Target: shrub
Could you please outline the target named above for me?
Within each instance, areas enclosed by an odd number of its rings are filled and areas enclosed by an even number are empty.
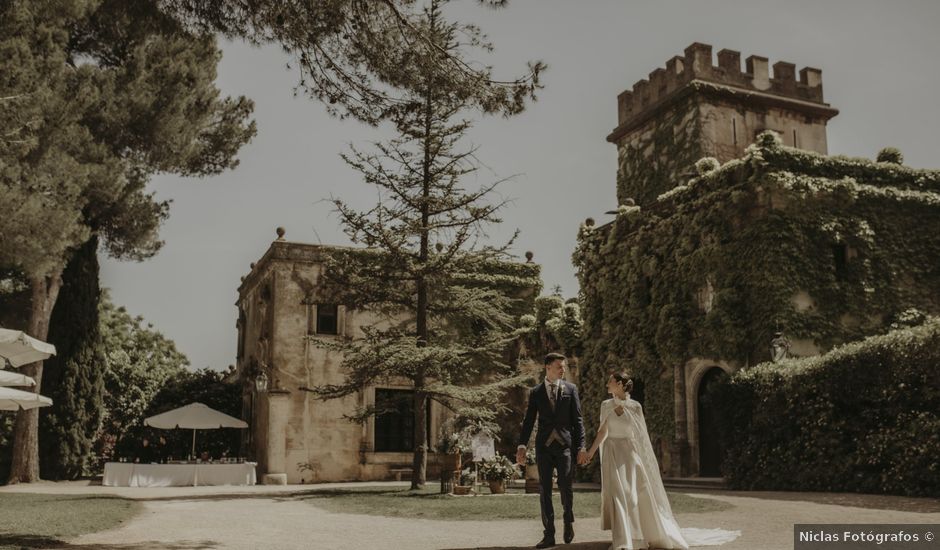
[[[726,457],[721,468],[731,487],[744,489],[838,491],[895,494],[911,496],[940,496],[940,409],[940,319],[932,318],[922,325],[902,329],[843,346],[821,356],[759,365],[736,373],[715,390]]]

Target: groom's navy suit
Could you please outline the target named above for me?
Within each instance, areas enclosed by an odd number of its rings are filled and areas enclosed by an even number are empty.
[[[585,439],[580,400],[576,386],[561,380],[557,400],[553,406],[544,382],[531,389],[528,398],[528,405],[519,440],[519,446],[527,446],[537,418],[538,430],[536,437],[536,460],[540,481],[540,504],[545,536],[554,537],[555,530],[552,497],[552,470],[557,471],[558,485],[566,523],[574,523],[572,485],[574,460],[579,449],[584,448]]]

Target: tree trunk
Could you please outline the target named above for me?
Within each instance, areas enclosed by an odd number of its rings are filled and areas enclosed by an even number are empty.
[[[431,172],[433,139],[433,92],[429,81],[425,92],[423,146],[424,158],[422,164],[422,188],[420,242],[418,269],[423,270],[429,260],[430,216]],[[424,390],[426,383],[426,365],[418,364],[414,379],[415,386],[414,405],[415,418],[414,435],[415,454],[413,462],[412,489],[422,488],[426,481],[427,457],[427,396]],[[427,347],[429,337],[428,324],[428,283],[422,270],[416,279],[417,302],[416,321],[417,347]],[[437,4],[433,1],[430,12],[430,33],[433,37],[435,31]]]
[[[11,468],[8,484],[13,484],[23,482],[27,483],[39,481],[38,419],[38,408],[25,411],[21,410],[17,414],[14,427],[14,438]],[[62,283],[60,271],[49,277],[39,276],[30,276],[31,302],[30,316],[27,331],[31,337],[46,341],[52,312]],[[35,378],[36,384],[33,389],[36,393],[40,392],[43,361],[39,361],[25,366],[20,369],[22,373]]]

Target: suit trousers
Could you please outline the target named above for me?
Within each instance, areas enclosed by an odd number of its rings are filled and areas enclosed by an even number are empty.
[[[540,482],[540,504],[544,535],[554,537],[555,531],[555,518],[552,497],[552,483],[553,471],[557,471],[557,479],[565,523],[574,523],[572,486],[573,478],[573,464],[572,449],[553,441],[549,446],[537,446],[536,451],[536,461],[538,469]]]

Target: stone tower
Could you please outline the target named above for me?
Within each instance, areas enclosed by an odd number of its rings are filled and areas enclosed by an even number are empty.
[[[676,56],[666,62],[666,68],[657,69],[618,96],[618,125],[606,139],[618,146],[618,204],[624,204],[628,198],[641,205],[648,204],[664,192],[689,180],[695,161],[708,155],[724,162],[742,156],[745,149],[762,130],[774,130],[782,137],[784,144],[827,154],[826,123],[839,112],[824,102],[821,70],[809,67],[801,68],[797,82],[795,64],[781,61],[773,64],[773,77],[769,77],[768,58],[751,55],[745,61],[745,72],[741,71],[740,52],[724,49],[717,53],[718,66],[712,64],[712,46],[694,42],[684,50],[684,56]]]

